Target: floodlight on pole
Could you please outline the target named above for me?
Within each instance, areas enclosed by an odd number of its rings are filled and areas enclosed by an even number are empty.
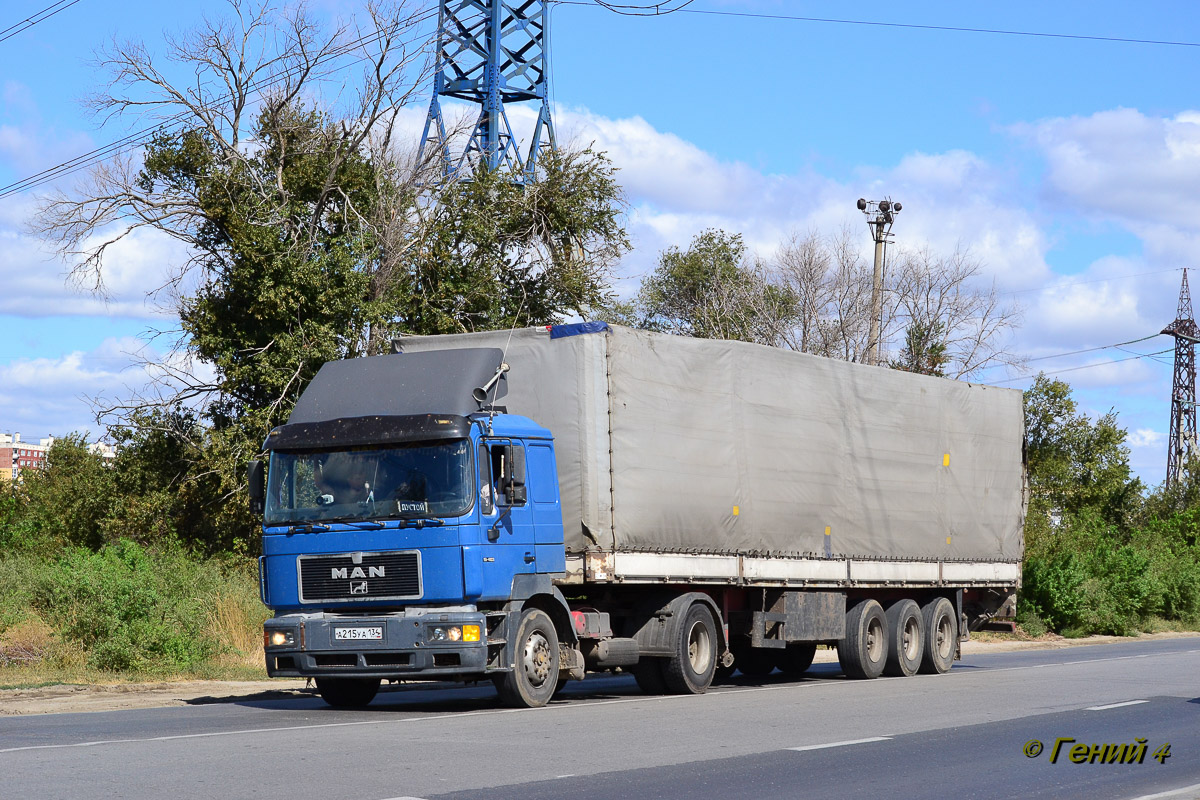
[[[902,210],[902,204],[888,198],[878,201],[869,201],[861,197],[857,202],[857,208],[866,215],[868,226],[871,230],[875,246],[871,314],[866,362],[875,365],[879,364],[880,342],[882,323],[882,291],[883,275],[886,251],[886,245],[891,237],[890,231],[896,215]]]

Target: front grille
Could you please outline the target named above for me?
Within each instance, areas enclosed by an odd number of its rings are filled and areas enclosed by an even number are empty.
[[[298,557],[301,592],[301,602],[349,602],[363,600],[377,600],[416,599],[422,596],[419,552],[415,551],[305,556]]]

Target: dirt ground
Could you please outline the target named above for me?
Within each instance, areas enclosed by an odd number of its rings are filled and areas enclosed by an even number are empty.
[[[0,715],[6,716],[175,706],[304,696],[311,693],[304,680],[279,679],[258,681],[191,681],[102,685],[60,685],[27,689],[0,690]],[[963,655],[1021,650],[1070,648],[1101,644],[1172,638],[1200,637],[1200,633],[1165,632],[1131,637],[1097,636],[1075,639],[1050,636],[1022,641],[987,633],[963,644]],[[819,650],[816,659],[818,663],[836,661],[834,650]]]

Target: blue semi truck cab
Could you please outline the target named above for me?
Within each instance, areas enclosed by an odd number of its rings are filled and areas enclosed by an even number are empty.
[[[264,480],[261,462],[251,463],[251,496],[264,514],[260,578],[262,601],[276,613],[265,625],[264,639],[269,676],[315,677],[322,696],[333,706],[355,707],[371,701],[382,680],[492,680],[512,705],[537,706],[549,699],[562,671],[583,676],[582,656],[558,635],[573,629],[569,608],[551,579],[565,572],[565,550],[553,437],[548,430],[491,402],[505,367],[493,352],[480,359],[468,355],[436,363],[418,354],[332,363],[332,375],[320,375],[287,424],[272,430],[264,446],[270,456]],[[422,379],[448,372],[460,377],[454,396],[467,392],[477,409],[469,413],[356,413],[385,406],[406,410],[443,399],[448,392]],[[407,402],[381,386],[383,400],[347,377],[344,367],[377,373],[402,368]],[[487,387],[468,387],[494,369]]]

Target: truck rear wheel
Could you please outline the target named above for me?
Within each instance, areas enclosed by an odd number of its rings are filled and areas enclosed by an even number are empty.
[[[945,597],[938,597],[922,606],[922,614],[925,631],[925,639],[919,672],[927,674],[944,674],[950,670],[956,653],[958,632],[956,615],[953,605]]]
[[[335,708],[362,708],[368,705],[375,697],[382,681],[377,678],[325,678],[317,677],[316,682],[318,693],[327,704]]]
[[[889,643],[886,663],[884,673],[890,676],[911,676],[916,674],[922,662],[925,639],[922,613],[916,602],[910,599],[902,599],[891,604],[887,610],[886,615]]]
[[[765,677],[771,674],[777,666],[778,658],[774,650],[751,647],[748,638],[742,636],[739,640],[730,644],[735,658],[734,667],[747,677],[758,678]]]
[[[651,657],[642,657],[633,668],[635,679],[642,692],[649,695],[662,695],[668,691],[664,680],[662,659]]]
[[[882,674],[886,662],[888,637],[885,614],[880,604],[876,600],[868,599],[859,602],[847,612],[845,637],[837,643],[838,658],[843,672],[847,677],[859,679],[873,679]]]
[[[711,684],[717,663],[718,653],[717,631],[712,615],[702,603],[693,603],[684,616],[682,624],[678,628],[674,655],[662,662],[662,674],[667,691],[677,694],[703,694]]]
[[[788,643],[784,650],[779,651],[778,662],[779,669],[784,673],[790,676],[797,677],[803,675],[811,666],[815,657],[817,647],[816,643],[800,642]]]
[[[507,706],[531,708],[544,706],[553,696],[559,678],[559,641],[552,621],[546,613],[537,609],[526,609],[521,614],[516,633],[510,641],[514,656],[513,671],[494,677],[494,682],[502,702]]]

